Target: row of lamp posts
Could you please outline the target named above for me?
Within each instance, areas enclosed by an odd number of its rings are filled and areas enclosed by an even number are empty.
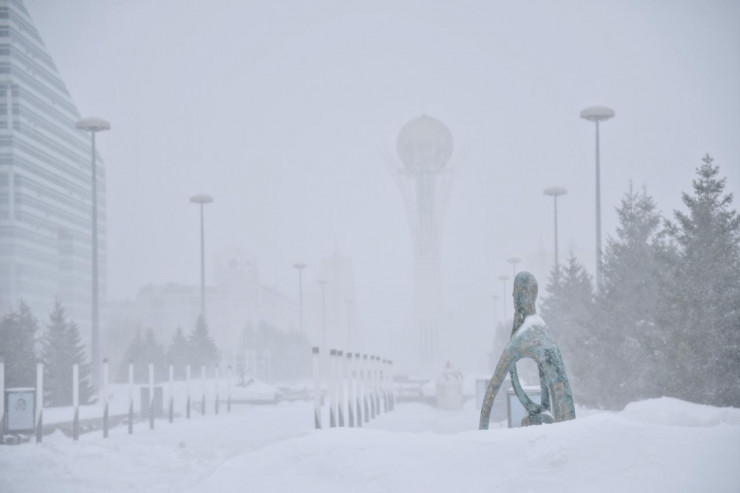
[[[600,123],[605,121],[615,116],[614,110],[605,106],[591,106],[581,111],[580,117],[595,123],[595,189],[596,257],[595,273],[596,281],[596,291],[600,292],[602,285],[602,250],[601,217],[600,170]],[[544,195],[553,197],[554,215],[554,263],[557,273],[559,270],[558,237],[558,197],[567,194],[567,190],[560,186],[550,186],[543,191]],[[504,320],[507,320],[506,307],[508,298],[506,290],[506,281],[510,278],[504,274],[498,277],[502,282],[502,295]],[[513,276],[517,276],[516,265],[522,259],[512,257],[506,261],[513,264]],[[493,295],[496,304],[499,296]]]
[[[111,129],[110,123],[100,118],[92,117],[79,120],[76,124],[76,128],[91,133],[91,193],[92,247],[92,300],[91,333],[91,355],[93,383],[99,389],[101,380],[100,365],[99,314],[98,237],[96,133]],[[600,123],[614,117],[615,113],[612,109],[605,106],[591,106],[580,112],[580,117],[595,123],[595,180],[596,202],[596,290],[600,292],[602,281],[601,211],[600,178]],[[204,246],[204,206],[214,200],[210,195],[198,194],[189,199],[200,206],[201,282],[201,316],[205,323],[205,269]],[[555,243],[555,264],[557,269],[559,264],[558,251],[557,198],[567,193],[564,187],[553,186],[544,190],[544,194],[553,197],[554,205]],[[302,332],[303,326],[302,271],[306,266],[302,263],[297,263],[293,266],[299,271],[299,324]],[[506,275],[498,276],[503,285],[503,296],[504,318],[506,321]],[[513,264],[514,275],[516,275],[516,265],[521,259],[511,258],[507,261]],[[322,282],[322,294],[324,286]]]
[[[100,363],[99,310],[98,224],[97,192],[98,186],[96,154],[96,134],[100,132],[110,130],[111,126],[109,122],[103,119],[95,117],[80,119],[75,125],[76,129],[91,133],[91,210],[92,232],[92,304],[91,327],[91,344],[92,380],[95,387],[99,389],[101,384]],[[203,207],[214,200],[211,196],[204,194],[199,194],[190,198],[191,202],[200,205],[200,226],[201,232],[200,236],[201,250],[201,315],[205,321],[205,287],[204,232],[204,216]]]

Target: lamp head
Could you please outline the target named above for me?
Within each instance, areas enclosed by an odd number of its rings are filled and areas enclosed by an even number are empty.
[[[553,186],[546,188],[543,192],[544,195],[556,197],[561,196],[567,194],[567,190],[563,187],[557,186]]]
[[[87,131],[92,132],[96,132],[108,130],[111,128],[110,123],[100,118],[94,117],[90,117],[79,120],[75,126],[78,129]]]
[[[209,195],[205,194],[199,194],[195,195],[190,198],[190,202],[200,204],[202,205],[213,202],[213,197]]]
[[[607,120],[615,116],[614,110],[608,107],[604,106],[591,106],[581,111],[580,116],[582,118],[591,121],[602,121]]]

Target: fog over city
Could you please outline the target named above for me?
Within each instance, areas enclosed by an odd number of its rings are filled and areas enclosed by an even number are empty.
[[[305,290],[317,290],[318,263],[336,249],[352,261],[361,336],[377,351],[387,342],[413,344],[413,248],[402,200],[386,163],[388,155],[398,161],[394,143],[403,124],[425,113],[445,123],[453,134],[455,174],[441,237],[441,265],[444,288],[443,338],[449,336],[450,357],[480,363],[482,354],[470,354],[489,334],[494,314],[492,294],[501,295],[500,274],[512,275],[508,258],[532,258],[544,250],[550,268],[553,242],[552,201],[541,193],[550,184],[569,189],[559,201],[561,258],[571,249],[594,274],[594,127],[578,117],[582,108],[600,103],[614,108],[617,116],[601,126],[603,236],[614,234],[617,207],[631,180],[637,188],[645,185],[664,215],[680,207],[680,192],[688,187],[702,156],[709,151],[728,178],[728,191],[737,191],[740,180],[740,42],[738,5],[730,2],[530,2],[523,4],[476,2],[252,2],[134,1],[120,2],[28,0],[28,8],[81,113],[104,116],[113,126],[97,140],[106,162],[109,300],[131,297],[145,284],[175,282],[196,285],[199,281],[199,212],[188,200],[193,193],[210,193],[216,200],[206,209],[206,255],[236,245],[254,257],[262,281],[292,295],[296,292],[295,261],[306,262]]]
[[[0,492],[89,491],[365,491],[438,493],[486,488],[498,491],[740,491],[740,215],[740,2],[728,0],[587,0],[506,2],[498,0],[260,0],[0,0],[0,310]]]

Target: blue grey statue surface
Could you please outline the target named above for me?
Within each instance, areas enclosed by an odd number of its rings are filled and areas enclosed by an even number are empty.
[[[530,425],[557,422],[574,419],[575,413],[571,390],[560,351],[545,322],[536,314],[535,305],[539,287],[535,278],[530,272],[519,272],[514,280],[513,296],[515,312],[511,338],[499,360],[493,375],[488,385],[481,411],[479,429],[484,430],[489,428],[490,414],[494,399],[508,374],[517,397],[528,412],[521,425]],[[516,362],[523,358],[530,358],[535,361],[538,367],[541,392],[541,404],[532,401],[522,388],[517,375]]]

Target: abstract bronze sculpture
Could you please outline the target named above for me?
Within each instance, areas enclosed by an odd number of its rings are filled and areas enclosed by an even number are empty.
[[[499,360],[494,373],[488,385],[481,411],[479,429],[483,430],[488,429],[491,409],[495,396],[509,373],[513,389],[528,413],[522,422],[522,426],[564,421],[575,418],[575,411],[570,387],[561,354],[544,321],[536,314],[535,303],[538,292],[537,280],[530,272],[519,272],[516,277],[513,290],[515,312],[511,338]],[[541,404],[532,401],[522,388],[517,375],[516,362],[523,358],[531,358],[537,363],[541,390]],[[548,411],[553,415],[544,414]]]

